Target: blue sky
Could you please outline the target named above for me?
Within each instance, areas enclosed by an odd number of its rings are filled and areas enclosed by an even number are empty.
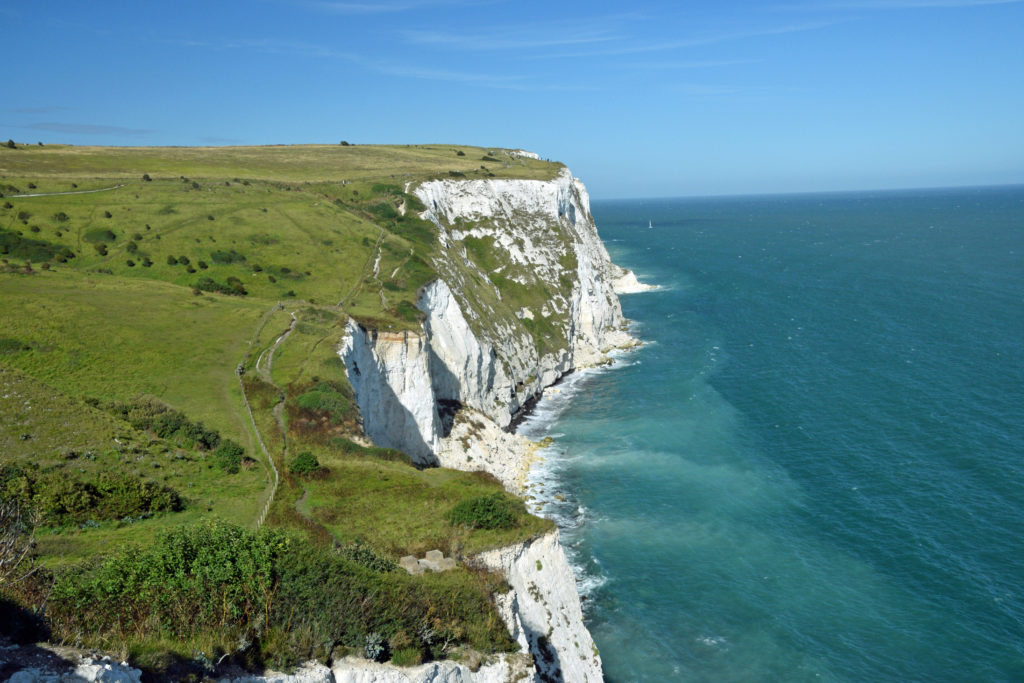
[[[172,145],[306,143],[458,143],[525,148],[567,163],[597,198],[698,195],[1024,183],[1024,0],[785,0],[758,2],[635,2],[400,0],[251,0],[247,2],[2,2],[0,6],[7,66],[0,95],[0,135],[20,141],[124,145]]]

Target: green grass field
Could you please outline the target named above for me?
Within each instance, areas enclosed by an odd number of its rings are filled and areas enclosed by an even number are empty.
[[[446,145],[213,148],[104,148],[53,146],[0,150],[0,346],[0,495],[11,495],[17,485],[24,501],[67,501],[36,533],[38,562],[59,573],[129,545],[148,546],[166,531],[212,518],[252,529],[272,491],[273,471],[257,442],[236,371],[241,367],[255,423],[282,478],[267,522],[321,549],[358,540],[389,559],[438,547],[448,553],[470,553],[531,537],[552,528],[550,523],[523,513],[509,529],[473,529],[450,523],[446,514],[458,503],[502,490],[495,480],[478,474],[413,468],[401,454],[355,445],[362,439],[353,397],[336,350],[349,316],[369,325],[418,330],[417,291],[437,275],[431,265],[439,250],[432,225],[416,217],[418,202],[404,191],[406,184],[436,177],[553,178],[561,165],[514,157],[501,150]],[[163,438],[111,411],[110,404],[155,401],[241,445],[244,466],[230,473],[184,430]],[[180,496],[182,506],[114,519],[104,515],[100,485],[112,472],[136,486],[159,486]],[[460,579],[427,582],[429,590],[481,590],[492,585],[459,568]],[[302,451],[314,454],[322,467],[314,476],[291,475],[288,464]],[[141,635],[140,650],[175,649],[161,634]],[[109,634],[94,634],[93,643],[111,642]]]

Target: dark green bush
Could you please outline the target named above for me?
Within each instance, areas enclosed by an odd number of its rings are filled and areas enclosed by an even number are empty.
[[[297,475],[311,474],[320,470],[320,464],[315,455],[308,451],[303,451],[290,462],[289,467],[289,471]]]
[[[395,207],[391,205],[388,201],[384,201],[377,204],[372,205],[367,209],[375,216],[383,220],[396,220],[400,215]]]
[[[312,547],[299,539],[265,528],[257,533],[224,523],[210,522],[164,532],[150,548],[120,548],[101,562],[75,567],[56,576],[47,607],[47,619],[55,637],[94,642],[149,642],[159,649],[175,643],[189,655],[189,642],[212,638],[225,643],[252,642],[250,666],[266,665],[278,667],[294,665],[316,654],[326,657],[336,645],[362,649],[368,642],[400,644],[411,662],[417,651],[429,658],[443,658],[451,645],[464,644],[486,653],[516,649],[489,598],[502,584],[496,575],[456,571],[413,578],[402,571],[376,571],[329,548]]]
[[[399,570],[399,565],[385,556],[379,554],[358,538],[356,541],[342,547],[338,551],[340,556],[354,563],[376,572],[390,572]]]
[[[220,283],[209,277],[202,277],[195,283],[194,288],[198,290],[205,291],[216,292],[229,295],[243,296],[248,293],[239,279],[233,277],[229,277],[226,284]]]
[[[525,508],[522,502],[501,492],[486,495],[462,501],[454,506],[447,515],[449,522],[457,526],[465,526],[475,529],[508,529],[517,525],[520,516],[525,515]]]
[[[94,477],[78,476],[60,468],[45,472],[35,468],[7,466],[0,468],[0,497],[9,497],[36,511],[42,523],[51,525],[131,518],[141,518],[164,512],[180,511],[185,506],[179,494],[165,485],[120,473],[104,472]]]
[[[352,412],[351,403],[338,389],[325,381],[314,385],[311,389],[295,398],[294,403],[298,408],[328,415],[332,423],[339,423]]]
[[[226,438],[218,447],[214,453],[215,463],[228,474],[238,473],[241,463],[245,450],[238,444]]]
[[[210,252],[211,261],[215,264],[225,265],[237,262],[245,262],[246,258],[244,255],[234,250],[229,250],[227,251],[221,250]]]
[[[102,229],[98,228],[87,231],[83,236],[86,241],[93,242],[104,242],[108,243],[116,241],[116,235],[111,229]]]
[[[13,258],[24,259],[35,262],[41,262],[53,259],[57,260],[74,258],[75,254],[69,249],[61,245],[22,236],[12,231],[0,228],[0,252]]]

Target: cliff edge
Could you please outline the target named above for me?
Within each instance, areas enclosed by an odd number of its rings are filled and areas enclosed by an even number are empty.
[[[361,414],[364,431],[378,445],[404,450],[419,464],[491,472],[511,491],[521,493],[534,444],[510,431],[515,419],[549,386],[574,369],[607,362],[609,351],[637,344],[627,331],[617,294],[644,290],[633,274],[613,264],[596,231],[585,186],[565,168],[553,180],[481,179],[470,180],[438,179],[405,189],[422,202],[422,216],[436,225],[438,245],[432,265],[440,276],[421,289],[417,305],[423,315],[422,330],[397,332],[369,329],[350,319],[340,350]],[[533,656],[539,680],[601,681],[601,660],[584,623],[574,579],[555,532],[529,542],[479,555],[479,563],[503,572],[514,590],[498,599],[511,634]]]

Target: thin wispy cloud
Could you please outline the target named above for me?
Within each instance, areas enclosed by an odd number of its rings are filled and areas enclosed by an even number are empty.
[[[96,135],[107,134],[136,136],[150,134],[157,131],[146,129],[139,129],[117,126],[76,123],[44,122],[28,124],[15,127],[61,133]]]
[[[496,89],[526,91],[579,91],[590,90],[588,86],[573,84],[559,84],[555,85],[538,83],[527,76],[517,75],[500,75],[449,70],[397,63],[376,63],[363,61],[364,66],[384,75],[423,80],[443,81]]]
[[[404,36],[410,43],[464,50],[496,50],[546,48],[598,43],[612,41],[621,38],[604,31],[586,31],[575,33],[558,32],[547,36],[539,35],[529,32],[507,31],[512,34],[527,34],[522,37],[512,37],[508,35],[497,37],[490,33],[483,36],[464,35],[434,31],[415,30],[403,32]]]
[[[201,41],[189,39],[172,40],[162,42],[183,47],[203,48],[217,50],[229,50],[252,51],[267,54],[300,56],[316,58],[327,58],[346,59],[352,61],[358,60],[358,56],[352,53],[342,51],[320,44],[292,41],[284,41],[276,39],[227,39],[212,41]]]
[[[677,60],[636,62],[622,65],[629,68],[657,70],[680,70],[714,68],[756,63],[760,63],[764,60],[744,59],[736,59],[732,60]]]
[[[257,51],[262,53],[344,61],[383,75],[423,80],[442,81],[489,88],[528,91],[560,91],[587,90],[586,86],[570,85],[547,85],[533,81],[527,75],[493,74],[430,67],[422,64],[417,65],[396,61],[375,59],[364,55],[336,50],[325,45],[269,39],[228,39],[220,41],[195,41],[191,40],[171,41],[182,46],[221,50]]]
[[[841,23],[837,21],[821,21],[732,31],[710,32],[676,40],[626,45],[590,51],[546,55],[545,58],[556,57],[594,57],[661,52],[685,48],[703,46],[755,38],[797,33],[817,30]]]

